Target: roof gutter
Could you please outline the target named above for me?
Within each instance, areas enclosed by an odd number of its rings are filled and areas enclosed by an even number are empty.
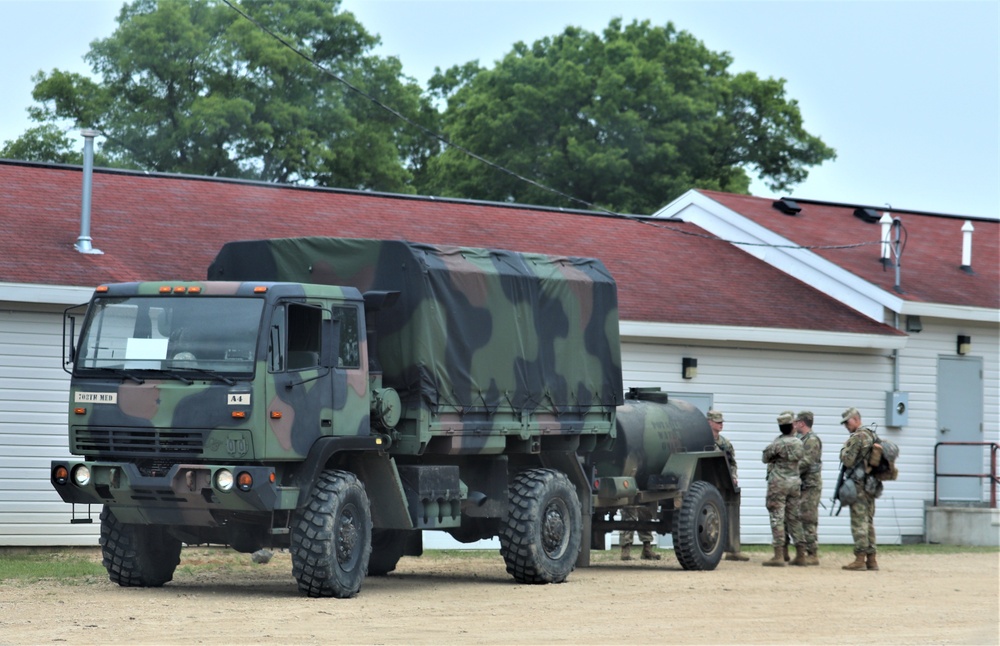
[[[826,347],[848,349],[894,350],[904,348],[909,337],[904,335],[885,335],[777,328],[684,324],[626,321],[620,321],[619,332],[622,341],[654,343],[670,340],[680,340],[698,343],[750,343],[768,345]]]

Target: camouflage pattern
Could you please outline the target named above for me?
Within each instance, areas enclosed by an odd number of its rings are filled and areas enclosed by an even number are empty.
[[[725,437],[720,434],[715,442],[716,447],[725,454],[731,473],[732,477],[734,481],[738,480],[737,463],[735,457],[735,451],[731,443]]]
[[[648,507],[626,507],[621,509],[621,515],[623,520],[628,521],[649,521],[653,520],[653,513]],[[632,530],[622,530],[619,534],[619,545],[632,545],[635,532]],[[655,540],[653,533],[648,531],[638,531],[640,543],[651,543]]]
[[[210,280],[269,280],[353,286],[362,291],[399,291],[399,300],[376,316],[377,358],[383,371],[383,383],[399,392],[404,410],[393,452],[503,453],[506,441],[492,429],[505,425],[508,433],[523,436],[552,433],[609,434],[615,407],[623,402],[616,285],[599,260],[423,244],[394,240],[298,238],[228,243],[209,268]]]
[[[802,483],[800,501],[800,517],[803,529],[803,539],[806,547],[811,553],[817,550],[819,509],[822,490],[822,441],[813,431],[798,435],[803,446],[804,456],[799,465]]]
[[[874,525],[875,503],[875,498],[865,491],[863,479],[857,483],[858,494],[856,502],[850,506],[851,524],[851,529],[855,553],[875,554],[877,550]],[[867,459],[871,452],[874,441],[874,435],[870,428],[862,426],[850,434],[841,449],[840,454],[840,461],[850,472],[859,462]],[[845,411],[845,417],[849,417]]]
[[[874,522],[875,506],[875,498],[862,490],[860,490],[856,502],[850,506],[851,531],[854,544],[854,553],[876,554],[877,550]]]
[[[768,485],[766,501],[772,532],[772,546],[778,548],[785,545],[786,530],[796,545],[802,544],[803,536],[799,512],[801,481],[799,473],[799,462],[803,458],[804,452],[801,441],[793,435],[781,435],[765,448],[762,454],[762,460],[767,466],[767,477]]]

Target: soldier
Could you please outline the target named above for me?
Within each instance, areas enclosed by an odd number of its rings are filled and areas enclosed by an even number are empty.
[[[818,554],[818,522],[822,485],[822,441],[812,430],[814,415],[809,411],[801,411],[796,415],[793,427],[803,445],[804,457],[800,462],[800,475],[802,482],[802,489],[800,499],[800,519],[802,523],[806,555],[804,563],[793,562],[793,565],[819,565]]]
[[[799,503],[801,484],[799,464],[805,453],[801,442],[793,433],[794,412],[787,411],[780,414],[777,420],[781,435],[765,448],[762,455],[762,460],[767,466],[767,476],[768,486],[766,500],[772,532],[774,555],[770,560],[763,562],[764,566],[786,566],[784,555],[786,528],[796,547],[796,564],[804,564],[805,558],[802,528],[799,516]]]
[[[861,462],[866,462],[875,442],[874,433],[862,424],[860,411],[852,407],[843,412],[841,422],[850,434],[840,452],[840,461],[848,476],[855,479],[857,487],[857,500],[850,506],[851,528],[854,545],[855,561],[842,567],[846,570],[879,570],[876,555],[877,550],[874,523],[875,505],[875,495],[866,489],[865,482],[867,478],[866,469],[862,468],[860,474],[856,469]]]
[[[642,520],[647,521],[653,519],[652,511],[647,507],[623,507],[621,511],[622,519],[631,521]],[[640,558],[646,560],[660,560],[661,556],[652,549],[653,534],[648,531],[639,531],[639,538],[643,545],[643,549]],[[619,542],[621,546],[621,560],[626,561],[632,560],[631,553],[631,547],[634,534],[633,530],[622,530],[619,535]]]
[[[734,487],[738,489],[737,465],[733,446],[721,433],[724,423],[724,416],[720,411],[710,410],[706,415],[714,437],[716,447],[725,453],[731,472]],[[734,533],[732,543],[735,551],[727,552],[724,558],[731,561],[749,561],[749,557],[743,554],[740,549],[738,515],[731,516],[730,531]],[[737,494],[734,505],[738,511],[740,494]]]

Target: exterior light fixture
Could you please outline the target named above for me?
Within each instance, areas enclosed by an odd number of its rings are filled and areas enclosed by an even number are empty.
[[[684,357],[682,360],[682,377],[685,379],[694,379],[697,375],[697,369],[698,361],[694,358]]]
[[[971,350],[971,337],[966,335],[958,335],[957,340],[957,353],[960,355],[964,355],[968,354]]]

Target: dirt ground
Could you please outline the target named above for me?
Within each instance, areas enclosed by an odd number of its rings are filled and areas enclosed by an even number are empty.
[[[287,553],[279,553],[265,566],[210,550],[185,548],[174,581],[159,589],[123,589],[99,576],[64,581],[0,581],[0,644],[84,643],[89,644],[322,644],[654,644],[998,644],[1000,640],[1000,555],[991,552],[937,555],[882,552],[879,572],[845,572],[839,566],[851,559],[840,553],[824,558],[820,567],[761,568],[764,553],[755,551],[749,563],[725,562],[712,572],[683,572],[669,550],[660,562],[621,562],[602,552],[591,567],[574,571],[565,584],[536,586],[515,584],[506,573],[501,556],[404,558],[390,576],[366,578],[359,596],[350,600],[310,599],[298,594]]]

